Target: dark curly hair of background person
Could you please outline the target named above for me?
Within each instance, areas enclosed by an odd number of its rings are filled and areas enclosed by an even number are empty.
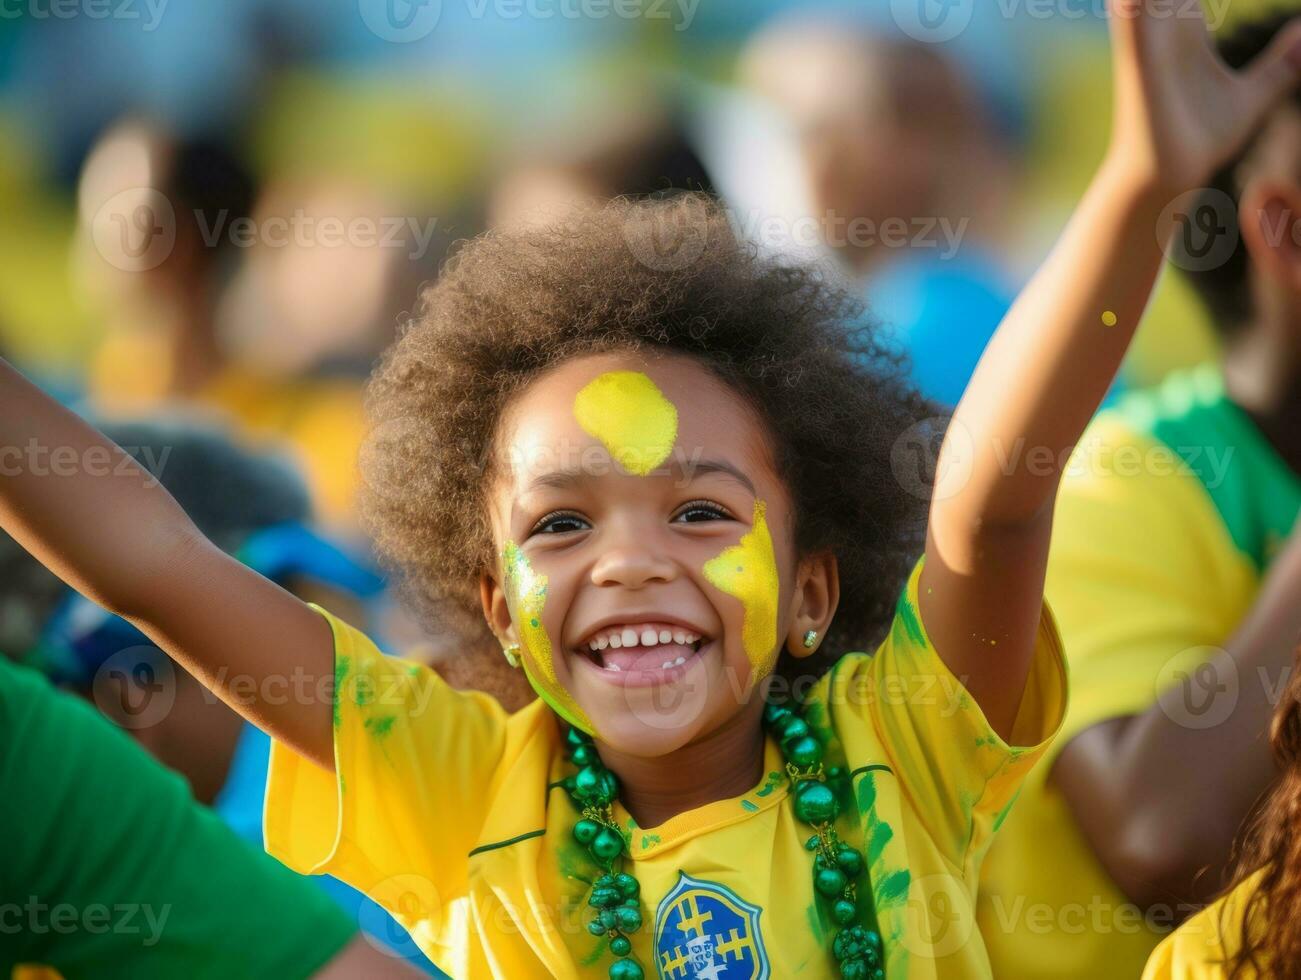
[[[907,573],[920,551],[927,502],[912,481],[896,479],[891,457],[904,433],[924,431],[938,412],[905,381],[903,366],[863,317],[860,305],[813,268],[772,260],[736,239],[723,208],[702,194],[685,194],[666,200],[620,201],[537,228],[487,234],[463,245],[422,299],[370,382],[368,401],[372,432],[362,452],[363,512],[381,557],[401,576],[409,599],[447,627],[484,630],[477,581],[494,560],[485,500],[498,421],[510,399],[546,369],[574,356],[613,351],[670,353],[694,358],[749,402],[767,428],[774,458],[795,502],[795,544],[802,555],[831,550],[838,558],[842,593],[838,611],[816,663],[784,655],[778,669],[790,679],[824,673],[845,650],[871,650],[884,634]]]

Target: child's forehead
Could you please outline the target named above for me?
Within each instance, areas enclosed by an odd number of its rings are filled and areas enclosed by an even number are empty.
[[[501,448],[512,454],[511,470],[536,470],[540,464],[524,463],[548,457],[539,450],[564,450],[591,455],[627,453],[633,467],[641,463],[652,469],[679,460],[722,454],[754,464],[771,458],[763,425],[744,399],[702,365],[685,356],[619,352],[594,355],[569,360],[538,377],[513,400],[502,419]],[[653,443],[673,456],[663,461],[644,445],[620,446],[609,434],[621,430],[634,430],[637,443]]]

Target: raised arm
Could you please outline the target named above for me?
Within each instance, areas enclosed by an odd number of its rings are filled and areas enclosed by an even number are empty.
[[[333,646],[328,624],[304,603],[226,555],[201,534],[166,490],[117,446],[40,391],[0,359],[0,526],[73,588],[136,625],[240,714],[324,767],[333,768],[331,724],[332,706]]]
[[[1113,133],[1108,155],[1058,244],[1009,312],[981,360],[941,450],[921,591],[922,613],[937,649],[979,702],[996,731],[1010,734],[1027,673],[1041,607],[1054,499],[1064,464],[1115,376],[1150,295],[1174,221],[1161,223],[1181,194],[1194,189],[1243,143],[1268,108],[1294,87],[1301,72],[1300,34],[1295,23],[1260,61],[1241,74],[1227,69],[1214,50],[1198,3],[1174,13],[1162,0],[1110,0],[1115,92]]]

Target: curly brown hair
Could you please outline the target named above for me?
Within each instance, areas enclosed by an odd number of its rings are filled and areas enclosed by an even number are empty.
[[[905,380],[904,367],[854,300],[813,268],[763,257],[733,234],[725,210],[702,194],[684,194],[665,200],[619,200],[541,228],[486,234],[462,246],[430,287],[371,381],[367,397],[373,432],[363,452],[363,513],[381,558],[401,575],[411,600],[446,625],[483,632],[478,577],[495,562],[485,499],[498,421],[511,398],[547,368],[572,357],[611,351],[675,353],[698,361],[752,406],[767,429],[777,468],[794,501],[796,548],[801,555],[833,551],[839,562],[841,602],[820,657],[799,661],[799,675],[822,674],[845,649],[871,649],[887,629],[899,591],[920,549],[927,500],[892,474],[892,451],[901,435],[937,413]]]
[[[1227,895],[1259,873],[1259,878],[1246,901],[1240,930],[1234,933],[1225,908],[1221,931],[1236,941],[1237,949],[1231,961],[1229,975],[1234,980],[1268,976],[1282,978],[1301,978],[1301,920],[1295,912],[1301,899],[1301,775],[1301,646],[1297,650],[1291,677],[1270,725],[1270,742],[1281,776],[1251,820],[1238,844],[1232,883],[1223,894]]]

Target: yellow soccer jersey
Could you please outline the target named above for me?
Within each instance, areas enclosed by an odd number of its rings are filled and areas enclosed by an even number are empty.
[[[589,935],[587,899],[598,868],[570,833],[578,816],[559,782],[570,771],[559,721],[540,701],[510,716],[485,694],[453,691],[428,669],[383,657],[362,634],[331,618],[336,646],[335,778],[278,743],[273,747],[266,805],[266,847],[291,867],[305,873],[330,873],[365,891],[393,913],[436,964],[455,978],[606,978],[612,959],[606,938]],[[1065,715],[1066,675],[1057,633],[1046,608],[1011,747],[992,731],[982,713],[932,648],[919,617],[916,593],[920,563],[900,601],[891,633],[874,656],[846,654],[805,699],[805,717],[827,743],[826,761],[851,770],[855,804],[840,817],[838,833],[865,853],[891,979],[991,977],[985,949],[973,919],[980,860],[1028,772]],[[762,780],[747,794],[683,813],[655,828],[641,828],[616,804],[630,843],[631,871],[640,882],[644,925],[630,937],[647,976],[664,980],[829,977],[836,972],[830,946],[836,928],[813,890],[808,827],[793,817],[780,751],[770,740]]]
[[[1154,947],[1187,909],[1154,908],[1149,919],[1115,886],[1083,838],[1062,797],[1047,781],[1057,754],[1076,734],[1101,722],[1148,710],[1162,689],[1181,682],[1228,640],[1254,602],[1262,573],[1295,524],[1301,503],[1301,483],[1226,395],[1218,370],[1206,368],[1173,376],[1159,388],[1132,395],[1094,421],[1066,474],[1056,507],[1046,589],[1064,639],[1072,676],[1072,700],[1062,732],[1028,778],[1018,805],[992,847],[982,873],[978,915],[998,980],[1090,980],[1138,976]],[[1206,714],[1206,702],[1185,704],[1182,723],[1206,728],[1223,720]]]
[[[1244,923],[1250,901],[1256,893],[1260,876],[1259,872],[1244,881],[1230,893],[1189,919],[1158,946],[1147,965],[1142,980],[1228,980],[1231,974],[1232,959],[1241,949]],[[1253,980],[1262,975],[1248,964],[1238,980]],[[1259,942],[1262,937],[1253,911],[1252,942]]]

